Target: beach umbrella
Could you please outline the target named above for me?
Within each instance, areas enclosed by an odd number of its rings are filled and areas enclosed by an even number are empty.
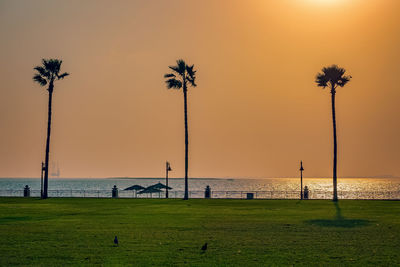
[[[137,197],[137,191],[144,189],[145,187],[138,185],[135,185],[131,186],[123,190],[134,190],[135,192],[135,197]]]
[[[145,189],[145,187],[138,185],[134,185],[132,186],[131,186],[127,188],[123,189],[126,190],[133,190],[137,191],[140,190]]]
[[[164,189],[168,188],[168,190],[169,190],[173,189],[171,187],[167,187],[167,186],[159,182],[159,183],[152,185],[146,188]]]

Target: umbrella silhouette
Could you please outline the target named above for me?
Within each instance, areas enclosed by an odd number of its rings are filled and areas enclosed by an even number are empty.
[[[145,187],[138,185],[135,185],[131,186],[127,188],[123,189],[126,190],[134,190],[135,192],[135,197],[137,197],[137,191],[144,189],[145,189]]]
[[[131,186],[127,188],[123,189],[126,190],[133,190],[137,191],[140,190],[145,189],[145,187],[138,185],[134,185],[132,186]]]
[[[169,190],[173,189],[171,187],[167,187],[167,186],[159,182],[158,183],[150,186],[145,189],[149,189],[151,188],[158,189],[164,189],[168,188],[168,190]]]

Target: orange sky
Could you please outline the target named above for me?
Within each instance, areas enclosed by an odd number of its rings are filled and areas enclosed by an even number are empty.
[[[193,177],[267,177],[298,176],[299,160],[304,160],[305,176],[331,176],[332,162],[332,131],[330,93],[315,86],[314,76],[324,65],[337,64],[347,69],[353,80],[337,92],[337,114],[339,151],[338,176],[400,175],[400,104],[400,15],[400,1],[396,0],[195,0],[89,1],[27,1],[0,0],[0,177],[39,177],[40,163],[44,158],[47,105],[48,98],[45,89],[32,82],[33,67],[40,64],[41,58],[59,58],[63,60],[62,70],[72,74],[55,86],[51,160],[59,162],[62,177],[163,176],[165,160],[170,160],[173,170],[171,177],[182,177],[184,172],[183,92],[166,89],[163,76],[176,59],[182,58],[197,67],[198,87],[189,91],[189,122],[190,150],[189,175]]]

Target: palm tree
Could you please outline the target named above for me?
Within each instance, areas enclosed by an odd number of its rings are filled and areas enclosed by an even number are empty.
[[[184,96],[184,110],[185,132],[185,187],[184,200],[187,200],[189,198],[188,195],[188,136],[187,103],[187,91],[188,85],[193,86],[191,87],[196,87],[195,78],[196,71],[194,69],[194,65],[190,66],[186,64],[184,60],[181,59],[176,61],[177,65],[168,67],[174,72],[163,75],[167,80],[165,81],[168,89],[178,89],[182,88]]]
[[[48,184],[49,162],[49,156],[50,140],[51,126],[52,104],[52,99],[54,88],[54,82],[64,78],[70,74],[66,73],[60,74],[60,70],[62,62],[62,60],[54,59],[42,59],[42,65],[34,68],[37,72],[33,75],[33,80],[38,83],[42,86],[48,85],[47,91],[49,92],[48,113],[48,122],[47,131],[46,150],[45,161],[44,172],[45,170],[44,179],[44,186],[42,198],[46,199],[48,196]]]
[[[337,87],[342,87],[348,83],[352,77],[344,75],[346,71],[345,69],[341,68],[336,65],[331,66],[322,68],[322,73],[317,73],[315,81],[319,87],[329,87],[331,92],[332,112],[333,129],[334,145],[334,149],[333,172],[333,201],[338,201],[337,192],[337,139],[336,126],[335,103],[335,96]]]

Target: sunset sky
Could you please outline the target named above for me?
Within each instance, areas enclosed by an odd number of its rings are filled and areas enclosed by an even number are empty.
[[[50,160],[59,163],[62,177],[105,177],[118,176],[145,177],[164,176],[165,160],[170,160],[173,170],[169,176],[181,178],[184,174],[184,140],[183,95],[181,91],[166,89],[163,76],[179,57],[196,66],[198,87],[189,89],[189,177],[297,177],[300,159],[304,161],[305,177],[331,177],[333,148],[330,93],[316,86],[314,79],[322,67],[334,64],[344,67],[353,78],[344,88],[339,88],[337,95],[338,151],[338,176],[363,176],[400,175],[400,0],[221,0],[63,1],[30,1],[0,0],[0,177],[40,177],[40,163],[44,160],[47,119],[47,91],[32,81],[33,67],[40,64],[43,57],[63,59],[62,70],[72,74],[55,84]]]

